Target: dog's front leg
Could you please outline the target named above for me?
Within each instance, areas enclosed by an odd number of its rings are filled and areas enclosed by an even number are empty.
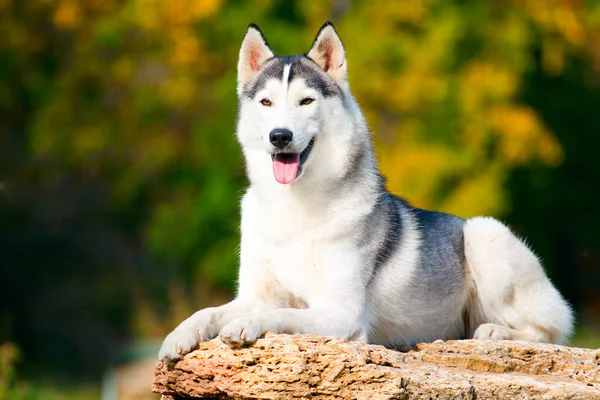
[[[259,309],[255,303],[241,300],[238,298],[222,306],[203,309],[195,313],[180,324],[168,335],[164,341],[158,354],[158,359],[166,364],[172,364],[195,348],[199,342],[211,339],[217,336],[222,328],[232,320],[255,311]]]
[[[242,239],[242,246],[241,263],[239,273],[239,281],[238,294],[234,300],[219,307],[208,308],[198,311],[175,328],[165,339],[158,355],[159,360],[167,364],[172,364],[195,348],[199,342],[209,340],[217,336],[224,326],[234,319],[239,318],[255,313],[260,313],[279,306],[277,299],[273,300],[267,295],[272,292],[273,282],[273,277],[266,268],[261,249],[256,246],[247,246]]]
[[[237,347],[252,343],[265,333],[271,331],[277,333],[302,333],[336,337],[346,339],[355,339],[361,337],[363,328],[360,319],[360,313],[337,306],[333,306],[310,309],[302,309],[284,308],[235,318],[220,331],[220,339],[232,347]]]
[[[284,333],[302,333],[336,337],[346,339],[366,338],[365,312],[367,293],[367,284],[370,275],[363,269],[364,261],[351,244],[337,243],[329,246],[323,246],[314,250],[315,258],[318,263],[312,267],[289,271],[299,283],[296,287],[296,295],[304,300],[309,307],[300,309],[296,308],[275,307],[250,315],[246,315],[234,319],[224,326],[219,335],[223,341],[233,347],[251,343],[267,332]]]

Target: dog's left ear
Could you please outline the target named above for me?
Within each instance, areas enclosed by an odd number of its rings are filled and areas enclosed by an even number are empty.
[[[332,23],[327,21],[320,29],[307,56],[313,60],[318,66],[335,80],[339,82],[347,80],[347,66],[343,44]]]
[[[245,36],[240,51],[238,65],[238,87],[244,86],[261,67],[266,61],[275,56],[258,26],[250,23]]]

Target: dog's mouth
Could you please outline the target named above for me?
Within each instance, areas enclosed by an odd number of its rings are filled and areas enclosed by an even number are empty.
[[[300,153],[276,153],[271,155],[273,162],[273,171],[275,179],[281,184],[288,184],[293,182],[302,172],[302,166],[307,159],[312,149],[314,142],[314,137],[305,149]]]

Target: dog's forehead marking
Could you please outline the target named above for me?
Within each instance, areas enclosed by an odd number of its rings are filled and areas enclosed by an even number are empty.
[[[267,82],[273,79],[282,80],[284,66],[285,64],[281,62],[280,58],[276,57],[267,61],[259,71],[245,86],[242,94],[249,98],[254,98],[259,91],[265,88]]]
[[[304,55],[296,55],[292,56],[282,56],[273,58],[267,61],[256,75],[246,85],[242,94],[248,98],[254,98],[259,91],[265,88],[268,81],[275,79],[283,83],[286,93],[289,85],[294,79],[303,79],[306,85],[320,92],[324,97],[335,96],[343,97],[343,92],[337,83],[325,75],[314,62]]]
[[[288,88],[290,83],[289,78],[291,66],[291,64],[285,64],[284,67],[282,79],[283,89],[283,93],[287,93],[288,92]]]
[[[343,97],[343,93],[339,85],[325,74],[312,60],[307,57],[302,55],[297,58],[291,65],[289,79],[290,82],[296,79],[303,79],[306,85],[318,91],[325,97],[336,96]]]

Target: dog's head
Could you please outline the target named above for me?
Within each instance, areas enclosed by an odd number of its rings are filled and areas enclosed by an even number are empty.
[[[238,66],[238,92],[240,107],[237,135],[246,157],[251,180],[274,180],[282,184],[290,184],[298,179],[314,160],[315,154],[329,132],[349,129],[343,122],[348,119],[350,95],[347,82],[347,66],[342,42],[331,23],[326,23],[319,31],[310,50],[306,54],[290,56],[277,56],[270,48],[263,34],[255,24],[249,26],[241,47]]]

